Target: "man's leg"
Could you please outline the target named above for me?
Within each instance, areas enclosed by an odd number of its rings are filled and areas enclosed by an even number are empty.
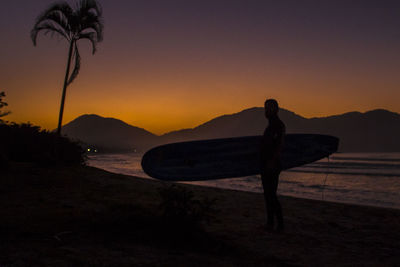
[[[271,175],[271,176],[273,183],[273,190],[272,195],[273,193],[273,203],[274,209],[273,207],[274,213],[274,214],[277,218],[278,227],[277,229],[278,231],[282,231],[284,229],[284,225],[283,216],[281,205],[277,196],[277,192],[279,181],[280,170],[274,170],[273,175]]]
[[[273,189],[274,187],[272,182],[271,184],[271,173],[269,172],[265,172],[261,175],[264,194],[265,204],[267,216],[267,228],[272,230],[274,225],[274,201],[274,196]]]

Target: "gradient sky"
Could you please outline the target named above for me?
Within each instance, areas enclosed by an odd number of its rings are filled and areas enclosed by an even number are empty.
[[[285,1],[229,0],[157,0],[102,0],[105,26],[105,40],[99,44],[97,53],[92,57],[89,43],[84,41],[79,44],[82,57],[81,73],[68,89],[63,123],[67,123],[81,114],[95,114],[117,118],[159,134],[167,131],[196,126],[216,116],[262,105],[266,97],[276,97],[282,106],[306,117],[325,116],[357,110],[364,111],[379,108],[400,112],[400,1],[302,0]],[[16,0],[2,1],[0,11],[1,48],[0,53],[0,91],[5,91],[12,115],[6,118],[11,121],[22,122],[29,121],[48,129],[56,128],[68,46],[65,40],[39,35],[37,48],[32,45],[29,34],[35,19],[53,0]]]

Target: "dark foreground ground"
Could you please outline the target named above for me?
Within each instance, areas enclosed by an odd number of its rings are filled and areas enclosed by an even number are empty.
[[[396,210],[348,205],[285,197],[281,197],[286,219],[286,229],[284,233],[265,232],[264,227],[264,213],[263,196],[259,194],[183,185],[181,186],[193,192],[195,199],[215,199],[211,221],[201,227],[173,227],[167,224],[160,207],[164,200],[160,197],[159,190],[166,187],[165,183],[110,173],[90,167],[58,168],[43,168],[30,165],[11,164],[8,169],[0,171],[0,266],[211,266],[400,266],[400,211]]]

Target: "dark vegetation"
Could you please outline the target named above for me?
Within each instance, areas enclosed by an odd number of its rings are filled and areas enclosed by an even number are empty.
[[[71,164],[83,164],[85,161],[84,151],[78,143],[73,142],[66,138],[58,136],[56,133],[43,130],[40,127],[29,124],[3,123],[0,126],[0,138],[1,142],[0,147],[0,161],[4,166],[8,161],[23,162],[29,162],[38,163],[42,165]]]
[[[207,197],[199,199],[193,192],[185,187],[179,186],[175,184],[162,187],[158,190],[161,197],[160,208],[162,212],[162,217],[165,224],[171,229],[178,229],[186,234],[190,234],[197,230],[201,230],[204,224],[208,224],[214,217],[216,211],[215,208],[216,199],[211,199]]]
[[[16,124],[18,123],[9,123],[0,119],[0,167],[3,169],[7,167],[9,162],[27,162],[36,163],[47,166],[56,165],[75,164],[79,165],[85,163],[85,156],[84,151],[79,143],[71,141],[67,137],[62,137],[55,133],[43,130],[38,126],[31,125],[30,123]],[[4,92],[0,92],[0,113],[0,117],[4,117],[11,113],[8,111],[1,111],[8,104],[2,99],[6,96]]]

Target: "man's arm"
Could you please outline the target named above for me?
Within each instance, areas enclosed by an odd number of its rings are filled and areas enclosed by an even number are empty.
[[[277,167],[280,161],[281,153],[283,147],[285,132],[285,126],[283,123],[278,127],[277,128],[275,133],[274,133],[272,145],[271,150],[271,155],[269,159],[267,161],[267,168],[273,168]]]

